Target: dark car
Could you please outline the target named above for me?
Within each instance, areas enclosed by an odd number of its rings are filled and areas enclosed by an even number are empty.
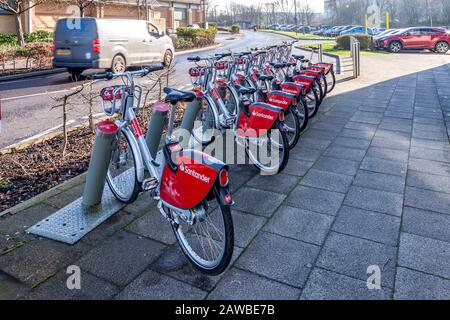
[[[421,27],[417,28],[409,28],[395,34],[389,35],[376,40],[375,42],[375,46],[380,49],[387,49],[396,54],[402,50],[415,49],[427,49],[444,54],[448,52],[450,45],[450,34],[447,30],[440,28]]]

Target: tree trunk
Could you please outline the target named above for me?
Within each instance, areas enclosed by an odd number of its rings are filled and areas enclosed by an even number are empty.
[[[16,26],[16,31],[19,43],[20,46],[23,47],[25,46],[25,42],[23,28],[21,19],[21,15],[18,13],[15,14]]]

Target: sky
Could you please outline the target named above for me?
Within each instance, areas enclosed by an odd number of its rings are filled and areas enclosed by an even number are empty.
[[[246,1],[238,0],[213,0],[212,6],[217,5],[218,5],[223,8],[229,3],[233,2],[240,3],[251,4],[260,2],[267,3],[274,2],[274,0],[244,0]],[[313,9],[317,12],[323,12],[323,0],[297,0],[297,5],[299,6],[302,1],[310,4]],[[218,10],[220,10],[219,8],[218,6]]]

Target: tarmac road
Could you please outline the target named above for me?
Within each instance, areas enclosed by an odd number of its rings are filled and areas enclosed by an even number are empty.
[[[71,81],[68,72],[52,75],[0,83],[0,100],[2,111],[2,130],[0,134],[0,149],[36,135],[61,129],[62,108],[51,108],[57,104],[53,98],[61,96],[77,85]],[[222,47],[194,54],[179,54],[175,57],[176,73],[170,79],[170,86],[183,89],[189,89],[189,79],[187,72],[191,64],[185,59],[191,55],[208,55],[229,50],[237,52],[253,47],[258,47],[276,44],[289,39],[283,36],[268,33],[245,31],[240,36],[234,36],[227,34],[219,34],[217,40]],[[75,125],[86,121],[88,112],[88,106],[84,103],[72,106],[69,115],[69,125]],[[101,116],[101,105],[95,105],[93,113],[97,116]],[[96,83],[94,89],[100,90],[106,83]],[[92,73],[97,71],[87,71]]]

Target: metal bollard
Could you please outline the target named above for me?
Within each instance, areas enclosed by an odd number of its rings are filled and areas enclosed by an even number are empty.
[[[187,148],[189,143],[190,134],[193,130],[197,115],[199,111],[202,107],[202,99],[198,98],[188,103],[184,113],[182,122],[180,127],[182,131],[179,138],[181,144],[183,148]]]
[[[109,164],[111,159],[112,147],[113,141],[118,129],[116,124],[109,120],[105,120],[97,125],[96,136],[90,162],[82,202],[86,206],[95,206],[101,202],[103,192]]]
[[[323,46],[324,45],[320,44],[318,46],[319,50],[318,48],[318,62],[321,63],[323,62]]]
[[[163,103],[158,103],[153,106],[153,111],[147,132],[146,137],[146,142],[153,160],[156,158],[161,141],[162,133],[164,129],[166,122],[168,111],[168,106]]]

